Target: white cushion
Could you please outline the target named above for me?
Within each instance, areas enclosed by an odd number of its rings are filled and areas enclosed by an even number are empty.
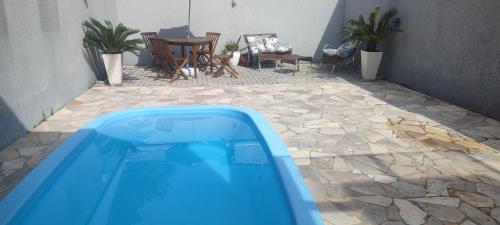
[[[254,55],[265,50],[265,47],[264,42],[262,37],[258,36],[254,37],[247,37],[248,44],[250,48],[250,53]]]
[[[325,54],[330,56],[339,55],[339,50],[337,49],[330,49],[326,48],[328,49],[324,49],[321,51]]]
[[[264,38],[265,50],[267,52],[274,52],[278,51],[279,45],[279,39],[275,37],[270,37],[272,38]]]

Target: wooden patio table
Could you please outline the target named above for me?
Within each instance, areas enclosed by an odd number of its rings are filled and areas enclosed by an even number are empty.
[[[185,47],[187,46],[191,46],[192,50],[192,62],[193,66],[195,69],[195,78],[197,78],[197,64],[198,66],[197,57],[198,57],[197,53],[201,45],[209,45],[210,52],[214,52],[212,50],[213,46],[212,45],[213,41],[212,38],[202,37],[194,37],[189,39],[185,38],[163,38],[167,41],[168,45],[174,45],[181,46],[182,54],[183,58],[185,55]],[[212,57],[212,53],[209,58],[210,70],[211,73],[213,69]]]

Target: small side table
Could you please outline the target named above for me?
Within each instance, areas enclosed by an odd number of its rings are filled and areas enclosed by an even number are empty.
[[[297,55],[289,54],[287,55],[283,55],[280,60],[281,62],[281,64],[285,63],[292,64],[297,67],[297,72],[299,69],[299,63],[298,65],[299,59],[300,57]],[[281,70],[283,70],[283,66],[281,65]],[[293,75],[295,74],[295,70],[294,68]]]
[[[311,68],[311,72],[312,72],[313,66],[313,57],[309,56],[298,56],[298,60],[297,69],[300,70],[299,67],[299,62],[302,61],[306,61],[310,62],[311,67],[309,68]]]

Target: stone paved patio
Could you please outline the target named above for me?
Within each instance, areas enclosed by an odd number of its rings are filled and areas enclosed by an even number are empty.
[[[500,215],[500,122],[479,115],[388,82],[363,82],[350,78],[352,74],[346,73],[336,77],[312,73],[308,79],[303,73],[282,82],[256,85],[208,84],[204,87],[185,84],[190,87],[164,86],[160,86],[150,83],[126,83],[124,87],[93,87],[54,114],[28,134],[0,152],[1,173],[0,178],[0,193],[4,195],[41,160],[69,135],[92,118],[107,112],[134,107],[179,105],[184,104],[230,104],[253,108],[265,116],[285,142],[300,168],[307,184],[314,196],[326,224],[346,225],[369,224],[397,225],[404,224],[450,225],[499,224]],[[282,75],[267,69],[262,72],[277,77]],[[141,68],[130,68],[128,72],[141,71]],[[314,77],[324,77],[315,82]]]

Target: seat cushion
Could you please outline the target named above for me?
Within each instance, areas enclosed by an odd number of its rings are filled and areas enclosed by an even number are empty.
[[[330,56],[339,55],[339,50],[337,49],[332,49],[326,48],[328,49],[323,49],[322,52],[327,55]]]
[[[346,58],[350,56],[354,50],[355,48],[355,44],[352,44],[354,43],[348,41],[343,43],[337,48],[327,48],[329,47],[323,48],[322,52],[327,55],[332,56],[339,56],[342,58]]]
[[[250,36],[246,38],[250,49],[250,53],[253,55],[259,54],[257,53],[265,50],[265,47],[263,38],[259,36]]]
[[[288,52],[292,50],[292,46],[289,44],[287,44],[281,43],[279,39],[275,37],[270,37],[272,38],[264,38],[265,49],[264,52],[269,53],[283,53]]]
[[[349,41],[341,44],[338,49],[339,54],[342,58],[346,58],[350,56],[354,50],[355,48],[355,44]]]

